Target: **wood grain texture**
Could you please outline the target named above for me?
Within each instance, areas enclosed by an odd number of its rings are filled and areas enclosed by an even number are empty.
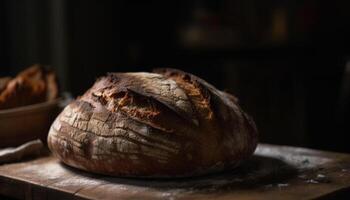
[[[214,174],[190,178],[168,179],[150,179],[120,178],[93,174],[80,171],[62,164],[55,158],[51,156],[25,162],[5,165],[0,166],[0,194],[21,199],[143,199],[209,199],[224,200],[228,199],[257,200],[270,200],[279,199],[292,200],[317,199],[331,196],[336,197],[339,192],[349,191],[350,183],[350,155],[299,148],[260,144],[253,156],[236,169]]]
[[[235,97],[223,92],[196,76],[180,71],[172,69],[165,69],[150,73],[143,72],[135,73],[113,73],[101,78],[82,96],[67,106],[55,121],[51,127],[48,138],[48,144],[53,154],[68,165],[92,172],[120,176],[165,177],[192,176],[219,171],[237,166],[239,162],[251,156],[257,146],[257,131],[253,121],[239,106]]]

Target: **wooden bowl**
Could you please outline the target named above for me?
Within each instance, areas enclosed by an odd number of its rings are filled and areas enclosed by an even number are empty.
[[[28,141],[36,139],[40,139],[46,143],[46,138],[51,124],[57,115],[59,111],[59,104],[60,100],[59,99],[51,101],[31,105],[10,109],[0,110],[0,147],[6,147],[17,146],[22,144]]]

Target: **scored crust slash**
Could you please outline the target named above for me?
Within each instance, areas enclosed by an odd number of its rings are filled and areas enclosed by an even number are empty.
[[[92,87],[83,95],[67,106],[57,118],[51,127],[48,138],[48,145],[55,156],[68,165],[87,171],[109,175],[143,177],[174,177],[193,176],[232,168],[253,154],[258,141],[258,134],[253,120],[239,107],[237,98],[216,88],[205,81],[191,74],[174,69],[157,69],[152,73],[141,72],[135,73],[110,73],[106,76],[98,79]]]

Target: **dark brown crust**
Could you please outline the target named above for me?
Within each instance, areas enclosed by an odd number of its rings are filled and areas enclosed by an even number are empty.
[[[3,79],[0,89],[0,109],[6,109],[28,105],[42,102],[55,99],[58,97],[58,87],[56,78],[55,74],[51,71],[46,70],[43,66],[39,65],[34,65],[18,74],[15,78],[11,79]]]
[[[175,69],[162,69],[152,73],[113,73],[98,79],[92,88],[74,102],[67,106],[54,122],[48,135],[48,145],[52,152],[66,164],[89,171],[103,174],[127,176],[158,177],[192,176],[233,167],[253,153],[257,144],[257,132],[253,121],[244,113],[231,96],[218,90],[203,80],[190,74]]]
[[[223,160],[227,158],[227,162],[232,159],[231,154],[225,155],[233,149],[240,153],[236,153],[236,160],[248,158],[254,151],[258,141],[258,133],[254,122],[251,117],[242,111],[238,104],[238,99],[234,96],[228,93],[218,90],[213,86],[197,76],[187,73],[177,69],[167,68],[162,68],[156,69],[153,72],[161,74],[168,78],[175,80],[180,86],[182,81],[189,85],[194,85],[192,86],[202,92],[202,99],[207,99],[208,104],[207,108],[211,110],[214,116],[206,119],[202,124],[203,130],[210,130],[205,138],[210,138],[212,135],[219,136],[216,138],[212,138],[211,142],[217,140],[217,146],[210,151],[214,153],[217,149],[217,155],[213,155],[214,159],[218,159],[218,156],[223,156]],[[228,145],[229,146],[221,145],[228,141],[233,140],[236,141],[230,143],[236,147]],[[207,146],[208,140],[206,139],[203,144]],[[239,148],[236,144],[244,144]],[[198,105],[200,102],[194,102],[194,105]],[[198,115],[203,112],[203,110],[199,110]],[[191,93],[194,89],[186,92]],[[244,139],[240,136],[247,136]],[[208,149],[204,150],[208,152]],[[208,155],[206,155],[207,159]]]

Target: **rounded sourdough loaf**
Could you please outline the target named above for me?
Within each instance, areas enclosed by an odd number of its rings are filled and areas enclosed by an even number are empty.
[[[62,161],[71,166],[92,172],[113,175],[127,176],[158,177],[192,176],[234,167],[241,161],[253,154],[257,144],[257,131],[253,120],[241,110],[235,97],[219,90],[203,80],[193,75],[174,69],[159,69],[152,73],[111,73],[97,80],[95,84],[82,96],[67,106],[54,122],[48,135],[48,145],[52,152]]]

